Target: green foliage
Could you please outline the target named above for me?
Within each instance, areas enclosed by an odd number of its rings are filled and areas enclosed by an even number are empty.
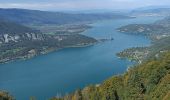
[[[167,37],[163,38],[159,40],[153,42],[151,46],[147,47],[135,47],[124,50],[122,52],[118,53],[117,52],[117,56],[121,57],[122,58],[127,58],[131,60],[140,61],[142,62],[147,61],[150,59],[160,58],[158,57],[162,55],[161,54],[170,50],[170,36]]]
[[[79,34],[54,34],[56,35],[43,34],[38,31],[36,31],[22,25],[18,24],[8,21],[0,21],[0,63],[2,63],[18,59],[25,59],[30,58],[36,56],[40,54],[44,54],[52,51],[64,48],[73,47],[78,47],[90,45],[97,42],[98,41],[92,38]],[[17,40],[16,38],[17,36]]]
[[[30,97],[30,100],[36,100],[36,97]]]
[[[2,91],[0,91],[0,100],[16,100],[12,97],[14,96],[11,96],[8,92]]]
[[[70,98],[65,98],[64,100],[169,100],[170,94],[170,52],[168,52],[161,55],[160,58],[150,60],[144,63],[134,67],[130,69],[129,70],[128,72],[121,76],[114,76],[111,78],[105,81],[101,84],[98,86],[94,86],[92,85],[83,89],[84,90],[78,90],[74,93],[66,96],[68,97],[70,96]]]
[[[117,54],[119,57],[123,58],[127,58],[131,60],[142,61],[146,61],[151,58],[155,58],[156,55],[157,57],[161,54],[159,53],[165,52],[169,50],[170,50],[170,31],[170,17],[168,17],[161,20],[160,20],[154,23],[150,24],[133,24],[127,25],[119,28],[117,29],[121,32],[132,34],[139,35],[144,35],[148,37],[152,40],[152,45],[148,47],[140,47],[127,49]]]

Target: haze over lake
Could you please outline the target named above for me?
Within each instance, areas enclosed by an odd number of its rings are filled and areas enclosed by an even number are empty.
[[[29,60],[12,62],[7,64],[0,64],[0,88],[8,91],[15,96],[17,100],[27,100],[31,96],[35,96],[39,100],[43,100],[54,96],[71,92],[77,88],[81,88],[87,85],[92,84],[97,84],[112,76],[112,75],[121,74],[126,71],[128,66],[132,65],[133,63],[126,60],[119,59],[115,54],[127,48],[132,47],[141,46],[145,46],[150,44],[150,40],[143,36],[139,36],[124,34],[116,31],[116,28],[119,28],[121,26],[134,23],[151,23],[157,20],[162,19],[161,17],[138,17],[140,18],[128,19],[110,20],[100,21],[92,24],[93,28],[81,33],[98,39],[109,38],[114,38],[114,40],[96,44],[97,45],[81,48],[71,48],[65,49],[45,55],[42,55]]]

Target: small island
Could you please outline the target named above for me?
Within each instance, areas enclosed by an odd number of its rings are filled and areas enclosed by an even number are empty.
[[[110,38],[108,38],[98,39],[99,42],[104,42],[109,41],[113,41],[115,39],[112,37]]]

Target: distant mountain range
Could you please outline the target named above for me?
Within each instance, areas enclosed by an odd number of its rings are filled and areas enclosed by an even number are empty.
[[[63,24],[78,23],[94,21],[98,20],[109,19],[127,18],[129,18],[129,17],[124,15],[111,13],[102,13],[94,14],[73,14],[69,13],[53,12],[43,11],[35,10],[17,9],[0,9],[0,16],[1,18],[5,18],[12,21],[23,24],[56,24],[60,25]]]
[[[0,35],[3,34],[7,34],[8,33],[12,34],[16,34],[31,33],[40,33],[40,31],[31,29],[31,28],[25,26],[12,22],[5,20],[0,19]]]
[[[163,5],[159,6],[147,6],[134,9],[137,10],[142,10],[155,9],[166,8],[170,8],[170,6],[166,5]]]
[[[170,7],[148,7],[144,8],[139,8],[131,11],[130,15],[135,16],[169,16],[170,14]]]

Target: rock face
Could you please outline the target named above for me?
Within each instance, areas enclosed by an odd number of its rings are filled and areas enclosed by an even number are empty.
[[[57,34],[55,35],[43,34],[40,32],[15,23],[9,22],[1,22],[0,20],[0,63],[11,61],[11,60],[22,59],[30,58],[40,54],[44,54],[55,50],[68,47],[72,47],[83,46],[95,43],[96,42],[98,42],[94,39],[83,35],[77,34]]]
[[[18,42],[26,40],[44,40],[44,35],[43,34],[31,33],[16,34],[11,34],[5,33],[7,34],[1,34],[0,37],[0,44],[14,42]]]
[[[6,34],[0,35],[0,63],[5,62],[6,62],[17,59],[24,59],[33,57],[40,54],[43,54],[56,50],[69,47],[76,47],[89,45],[94,43],[97,42],[95,39],[82,35],[78,34],[74,34],[72,35],[70,34],[50,35],[38,33],[25,33],[23,34]]]
[[[28,40],[39,40],[43,39],[43,34],[40,33],[40,31],[31,29],[31,28],[25,26],[12,22],[4,20],[0,20],[0,44],[14,42],[18,42]]]

